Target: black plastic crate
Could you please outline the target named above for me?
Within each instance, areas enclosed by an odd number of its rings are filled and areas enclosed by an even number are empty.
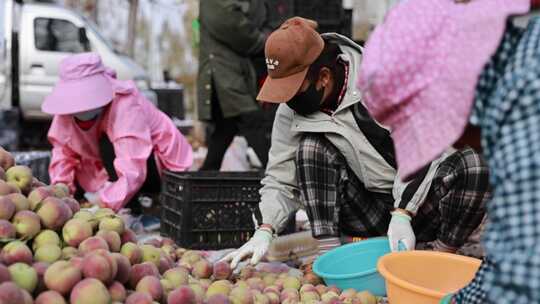
[[[172,118],[175,117],[179,119],[185,119],[184,102],[184,92],[183,88],[158,88],[154,90],[158,99],[158,108],[170,117]]]
[[[238,248],[251,238],[254,228],[253,215],[260,220],[260,212],[258,206],[260,198],[259,191],[262,174],[257,172],[185,172],[179,173],[165,172],[163,179],[161,198],[161,234],[173,239],[181,246],[186,248],[212,250],[228,248]]]

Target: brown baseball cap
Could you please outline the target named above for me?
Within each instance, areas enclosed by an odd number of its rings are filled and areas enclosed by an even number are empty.
[[[284,22],[281,26],[268,37],[265,46],[265,53],[268,75],[257,97],[257,100],[266,102],[277,103],[283,103],[291,100],[300,88],[307,74],[309,67],[320,55],[324,47],[324,41],[316,29],[318,25],[315,21],[299,17],[294,17]]]

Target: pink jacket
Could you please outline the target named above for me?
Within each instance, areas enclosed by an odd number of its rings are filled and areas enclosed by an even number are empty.
[[[173,171],[184,171],[190,168],[193,162],[192,149],[190,145],[168,117],[142,96],[131,81],[111,80],[116,97],[107,107],[93,127],[87,131],[82,130],[71,115],[55,115],[47,137],[53,146],[51,163],[49,169],[52,184],[67,183],[73,193],[76,189],[75,179],[86,192],[97,192],[102,202],[110,208],[117,211],[123,207],[142,186],[146,178],[147,170],[146,166],[148,157],[154,152],[160,173],[163,168]],[[114,147],[116,158],[113,163],[118,176],[117,181],[110,184],[108,175],[102,164],[99,149],[99,134],[106,133]]]

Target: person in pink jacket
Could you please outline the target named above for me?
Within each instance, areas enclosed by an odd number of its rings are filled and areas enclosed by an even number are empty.
[[[83,191],[92,203],[118,211],[126,205],[141,189],[155,191],[159,191],[160,182],[159,178],[162,170],[185,171],[191,167],[193,160],[191,146],[167,116],[159,110],[138,91],[133,82],[117,80],[114,72],[103,65],[100,56],[94,53],[83,53],[66,58],[60,65],[60,79],[53,91],[45,100],[42,106],[43,112],[55,115],[47,137],[53,146],[51,163],[49,170],[52,184],[59,183],[66,183],[72,192]]]

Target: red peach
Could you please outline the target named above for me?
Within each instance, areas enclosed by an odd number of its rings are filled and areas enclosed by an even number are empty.
[[[126,295],[127,295],[125,287],[119,282],[115,281],[110,285],[108,289],[111,296],[112,301],[115,301],[122,302],[126,299]]]
[[[108,251],[101,249],[88,253],[84,258],[82,271],[85,278],[94,278],[99,280],[106,284],[111,283],[115,278],[117,274],[118,267],[115,259]]]
[[[136,287],[138,283],[143,277],[148,276],[152,276],[159,277],[159,272],[157,268],[154,264],[149,262],[145,262],[145,263],[134,265],[131,270],[130,275],[129,283],[132,288],[136,288]]]
[[[131,265],[128,259],[124,256],[118,253],[111,253],[112,257],[114,258],[116,262],[118,267],[117,274],[115,280],[123,284],[127,283],[129,280],[131,269]]]
[[[86,254],[96,250],[101,249],[108,251],[109,251],[109,247],[106,241],[103,239],[99,237],[90,237],[80,243],[79,247],[79,251],[82,256],[86,255]]]
[[[67,303],[64,298],[61,294],[55,291],[51,290],[43,292],[42,292],[36,299],[34,303],[37,304],[67,304]]]
[[[163,289],[160,281],[158,277],[152,276],[144,276],[138,283],[135,290],[139,292],[144,292],[150,294],[155,301],[160,301],[163,295]]]
[[[49,289],[54,290],[64,295],[68,294],[76,284],[80,282],[82,277],[80,269],[76,267],[67,261],[58,261],[48,267],[44,275],[44,280],[45,284]]]
[[[194,292],[190,287],[186,286],[181,286],[170,293],[167,298],[167,303],[170,304],[196,304],[196,297]]]
[[[70,296],[70,304],[110,304],[111,300],[111,297],[107,289],[103,283],[96,279],[92,278],[88,278],[79,282],[73,289]]]

